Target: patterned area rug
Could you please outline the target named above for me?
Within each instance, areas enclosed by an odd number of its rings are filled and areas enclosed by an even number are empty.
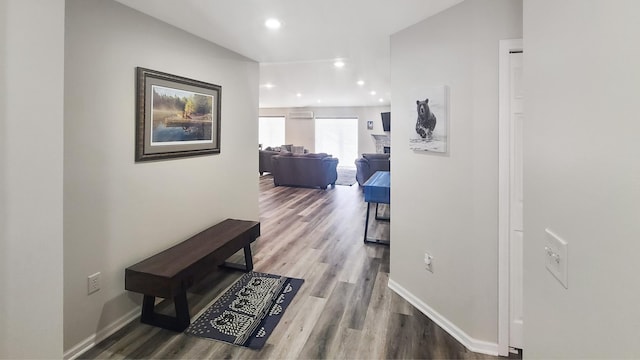
[[[255,349],[259,349],[263,347],[268,337],[272,332],[280,320],[284,312],[305,280],[264,273],[248,272],[239,279],[207,309],[185,330],[186,334],[222,341]]]
[[[356,183],[356,169],[346,168],[338,168],[337,171],[338,175],[337,180],[335,184],[337,185],[350,186]]]

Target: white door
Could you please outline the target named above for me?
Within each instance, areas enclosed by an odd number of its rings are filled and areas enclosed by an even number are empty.
[[[509,347],[523,348],[523,145],[523,124],[524,118],[523,101],[523,52],[510,53],[509,60],[510,79],[509,92],[509,128],[510,132],[509,159],[509,270],[509,287],[510,291],[509,310]]]

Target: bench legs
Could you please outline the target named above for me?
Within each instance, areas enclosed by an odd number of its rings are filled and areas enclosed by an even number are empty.
[[[174,331],[181,332],[185,330],[190,325],[190,318],[188,305],[187,301],[186,292],[175,296],[174,299],[176,317],[155,313],[155,297],[150,295],[144,295],[141,319],[141,322],[147,324],[163,328]]]
[[[378,212],[379,203],[376,203],[375,219],[377,220],[386,221],[390,221],[390,217],[384,217],[379,215]]]
[[[225,262],[222,266],[229,268],[243,271],[248,272],[253,270],[253,264],[251,248],[250,244],[246,244],[248,245],[244,246],[244,250],[245,264],[240,264]]]
[[[175,317],[167,315],[161,314],[155,312],[155,296],[149,295],[144,295],[142,309],[141,322],[150,325],[156,326],[173,331],[182,332],[190,325],[190,318],[186,292],[177,295],[173,298],[175,307]],[[242,270],[248,272],[253,270],[253,265],[252,254],[250,244],[247,244],[244,248],[245,264],[238,264],[225,262],[222,266],[234,269]]]

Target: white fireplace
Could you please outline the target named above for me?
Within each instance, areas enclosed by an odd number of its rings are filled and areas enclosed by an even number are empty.
[[[371,134],[372,137],[376,147],[376,153],[385,153],[385,147],[387,150],[386,152],[390,152],[390,139],[389,135],[383,134],[385,135],[375,135]]]

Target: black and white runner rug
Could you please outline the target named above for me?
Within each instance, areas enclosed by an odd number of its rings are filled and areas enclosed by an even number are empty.
[[[239,279],[192,323],[185,331],[187,334],[226,342],[255,349],[259,349],[263,347],[268,337],[272,332],[282,317],[284,312],[300,288],[304,280],[265,273],[249,272]]]

